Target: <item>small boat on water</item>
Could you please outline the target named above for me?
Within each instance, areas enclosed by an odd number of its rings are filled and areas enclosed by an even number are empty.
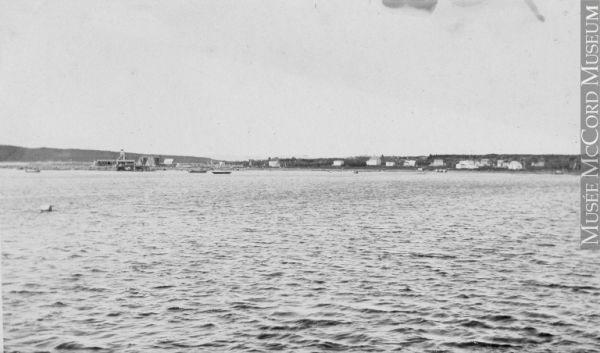
[[[221,170],[212,170],[211,173],[214,174],[231,174],[232,172],[233,171]]]
[[[207,173],[207,170],[203,169],[192,169],[187,172],[191,173]]]
[[[27,173],[40,173],[40,169],[38,168],[26,168],[25,171]]]

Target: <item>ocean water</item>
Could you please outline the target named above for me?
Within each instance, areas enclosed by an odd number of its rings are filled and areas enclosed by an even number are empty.
[[[578,251],[578,176],[452,172],[446,174],[403,172],[241,171],[228,175],[194,174],[173,171],[146,173],[71,171],[46,171],[33,175],[14,170],[0,170],[0,230],[2,238],[2,287],[5,352],[257,352],[278,351],[301,352],[596,352],[600,351],[600,253]],[[56,212],[39,213],[40,204],[53,204]]]

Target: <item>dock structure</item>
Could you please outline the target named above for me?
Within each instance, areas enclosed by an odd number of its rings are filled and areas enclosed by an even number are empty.
[[[137,161],[136,166],[136,168],[146,170],[158,167],[160,166],[160,159],[159,157],[151,156],[140,156]]]
[[[127,160],[126,157],[125,153],[122,148],[120,154],[116,161],[116,170],[119,171],[135,171],[136,167],[135,164],[135,160]]]

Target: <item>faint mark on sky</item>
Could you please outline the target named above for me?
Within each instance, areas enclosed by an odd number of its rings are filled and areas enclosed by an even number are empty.
[[[533,0],[525,0],[526,3],[531,10],[532,11],[533,11],[537,18],[539,20],[542,22],[546,21],[545,20],[544,16],[540,13],[536,5]]]
[[[389,8],[410,8],[418,10],[423,10],[429,12],[433,12],[439,0],[382,0],[383,5]],[[455,0],[451,2],[455,5],[462,7],[468,7],[480,4],[487,0]],[[530,9],[536,16],[539,21],[544,22],[545,20],[544,16],[540,13],[538,8],[533,0],[524,0],[527,5]]]
[[[432,12],[437,4],[438,0],[382,0],[385,6],[391,8],[410,8]]]

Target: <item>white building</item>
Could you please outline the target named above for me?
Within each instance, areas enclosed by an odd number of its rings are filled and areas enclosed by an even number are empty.
[[[497,163],[496,167],[499,168],[508,168],[508,162],[507,162],[503,160],[499,159],[498,161],[497,159]]]
[[[172,158],[167,158],[165,159],[164,160],[164,165],[168,165],[169,166],[173,165],[174,161],[174,159]]]
[[[522,170],[523,168],[523,166],[521,162],[517,161],[511,161],[508,165],[508,169],[511,170]]]
[[[430,166],[433,167],[443,167],[445,164],[443,159],[434,159],[432,163],[430,163]]]
[[[531,165],[532,167],[537,168],[544,168],[545,166],[545,162],[544,160],[540,160],[538,161],[532,162]]]
[[[366,163],[367,166],[380,166],[381,164],[381,158],[379,157],[371,157]]]
[[[485,158],[479,161],[479,166],[482,167],[490,167],[491,165],[491,163],[489,159]]]
[[[477,169],[478,167],[476,163],[472,160],[463,160],[456,164],[456,169]]]
[[[332,166],[335,167],[342,167],[344,165],[344,161],[342,160],[334,160]]]
[[[395,166],[395,162],[391,161],[387,161],[385,165],[387,166],[385,167],[393,167]]]
[[[279,160],[271,160],[269,161],[268,162],[268,166],[272,168],[280,168],[281,166]]]
[[[403,164],[404,167],[415,167],[416,165],[416,160],[405,160]]]

